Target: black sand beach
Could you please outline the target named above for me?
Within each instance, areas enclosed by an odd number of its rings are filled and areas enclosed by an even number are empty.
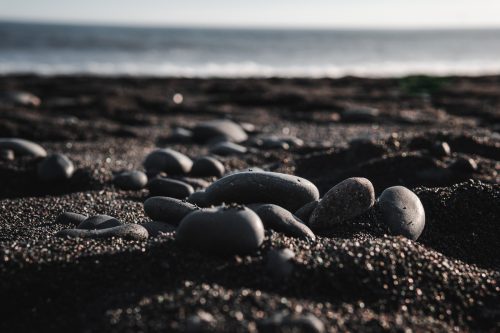
[[[0,332],[56,331],[185,331],[193,328],[193,315],[210,318],[204,328],[210,331],[245,332],[263,331],[261,322],[276,313],[313,314],[323,322],[327,331],[400,332],[500,331],[500,76],[435,78],[367,79],[351,77],[336,79],[176,79],[72,76],[50,77],[26,76],[1,76],[1,91],[28,91],[41,98],[40,107],[4,103],[0,105],[0,138],[15,137],[36,141],[49,152],[65,153],[77,168],[72,178],[63,184],[44,184],[36,178],[37,159],[0,160]],[[402,184],[415,192],[423,203],[426,216],[425,229],[417,242],[393,235],[380,222],[375,209],[329,230],[317,232],[315,241],[305,241],[266,229],[264,242],[257,252],[247,256],[220,256],[202,253],[176,243],[174,232],[144,241],[67,239],[53,236],[67,226],[54,222],[61,212],[70,211],[87,215],[108,214],[128,223],[147,222],[142,203],[148,196],[148,190],[128,191],[117,189],[112,183],[113,174],[121,170],[140,169],[145,156],[156,147],[169,147],[194,158],[208,153],[208,144],[172,142],[168,137],[175,127],[191,128],[203,120],[226,118],[255,125],[251,138],[274,134],[298,137],[305,144],[287,149],[266,149],[250,146],[247,154],[218,158],[228,171],[253,167],[305,177],[316,185],[322,195],[339,182],[350,177],[366,177],[373,183],[377,196],[388,187]],[[285,281],[273,279],[265,265],[269,250],[289,247],[295,254],[292,273]],[[443,141],[450,145],[449,155],[438,148]],[[173,95],[182,93],[183,101],[176,105]]]

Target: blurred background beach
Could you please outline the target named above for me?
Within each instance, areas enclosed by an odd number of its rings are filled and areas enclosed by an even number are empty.
[[[437,4],[427,1],[416,3],[408,1],[353,1],[348,4],[338,1],[287,2],[283,1],[242,3],[222,0],[208,3],[200,1],[144,1],[139,4],[132,1],[89,1],[77,4],[54,0],[50,1],[0,1],[0,73],[73,74],[215,77],[281,76],[286,77],[339,77],[350,75],[369,77],[396,76],[415,74],[446,75],[476,75],[500,73],[500,4],[495,1],[441,1]]]

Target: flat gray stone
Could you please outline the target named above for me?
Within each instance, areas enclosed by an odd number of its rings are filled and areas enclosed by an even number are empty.
[[[184,182],[177,180],[166,178],[156,178],[149,181],[148,187],[152,196],[165,196],[180,199],[184,199],[188,197],[194,192],[194,188],[190,185]]]
[[[183,218],[190,213],[199,209],[197,206],[188,202],[173,198],[169,197],[156,196],[147,199],[144,203],[144,209],[147,216],[153,220],[158,221],[166,222],[173,225],[178,225]]]
[[[60,224],[77,226],[78,225],[88,218],[86,215],[70,212],[63,212],[56,218],[55,223]]]
[[[140,225],[136,224],[124,224],[119,226],[103,229],[97,230],[75,229],[67,229],[59,231],[55,236],[58,237],[76,238],[95,239],[103,239],[115,237],[130,240],[146,240],[148,237],[148,232],[145,228]]]
[[[247,153],[248,149],[245,147],[241,145],[231,142],[225,141],[216,144],[210,148],[210,153],[221,156],[224,156],[239,155]]]
[[[230,120],[220,119],[222,120],[213,120],[199,123],[194,127],[192,131],[194,140],[201,143],[206,143],[212,140],[221,138],[225,140],[238,143],[247,140],[248,136],[241,126],[237,124]]]
[[[254,212],[247,208],[242,207],[227,207],[209,208],[191,213],[182,220],[176,232],[176,240],[186,246],[197,249],[203,252],[228,255],[241,254],[249,254],[257,251],[264,239],[264,227],[259,217]]]
[[[288,236],[304,239],[316,240],[316,238],[313,232],[299,219],[287,210],[279,206],[272,204],[266,204],[258,207],[255,211],[262,221],[265,228],[269,228],[282,233]]]
[[[157,149],[148,154],[143,164],[147,171],[160,172],[165,172],[168,174],[186,174],[190,172],[192,165],[192,160],[187,156],[177,151],[167,148],[162,149]]]
[[[176,227],[168,223],[160,221],[152,221],[141,224],[142,228],[143,227],[148,231],[149,237],[156,237],[163,233],[171,233],[175,231]]]
[[[88,218],[81,222],[77,227],[77,229],[84,229],[88,230],[103,229],[114,227],[122,225],[122,223],[117,219],[111,216],[105,215],[96,215]]]
[[[0,149],[8,149],[13,150],[16,156],[27,156],[36,158],[45,157],[48,155],[45,149],[39,145],[33,142],[27,140],[14,138],[0,138]]]
[[[309,181],[303,178],[286,174],[270,172],[262,172],[244,171],[225,176],[210,185],[206,190],[207,199],[209,204],[217,205],[224,203],[237,203],[241,204],[260,203],[272,203],[282,207],[290,211],[294,211],[306,204],[319,198],[319,192],[315,185]]]
[[[191,176],[204,177],[212,177],[210,176],[221,177],[225,172],[225,168],[223,164],[218,160],[212,157],[208,156],[204,156],[199,158],[194,161],[191,171]]]
[[[126,171],[121,173],[117,175],[113,178],[113,183],[119,188],[125,190],[139,190],[143,188],[147,185],[148,179],[147,175],[141,171],[133,170],[135,171]]]
[[[38,164],[37,172],[38,178],[42,181],[48,182],[57,181],[63,181],[71,178],[75,170],[74,166],[71,160],[66,156],[62,154],[54,154],[49,156],[48,156]]]
[[[425,226],[425,210],[418,196],[410,190],[402,186],[392,186],[383,191],[378,200],[378,206],[382,215],[383,220],[394,235],[401,235],[416,241],[421,234]]]
[[[332,227],[336,224],[353,218],[362,214],[370,209],[375,204],[375,192],[372,184],[367,178],[353,177],[345,180],[336,185],[326,193],[312,213],[310,218],[309,225],[312,229],[319,228],[327,228]]]

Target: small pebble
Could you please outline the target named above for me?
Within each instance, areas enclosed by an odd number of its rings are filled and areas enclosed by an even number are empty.
[[[105,215],[95,215],[86,219],[80,223],[77,227],[77,229],[83,229],[90,230],[103,229],[110,228],[122,225],[122,223],[117,219],[111,216]]]
[[[16,156],[27,156],[35,158],[46,157],[47,153],[45,149],[39,145],[33,142],[26,140],[14,138],[0,138],[0,150],[8,149],[13,150]]]
[[[315,185],[309,181],[303,178],[286,174],[271,172],[264,172],[244,171],[225,176],[210,185],[206,190],[207,202],[214,205],[225,203],[237,203],[241,204],[260,203],[272,203],[282,207],[290,211],[294,211],[306,204],[319,198],[319,192]]]
[[[59,231],[55,236],[58,237],[81,238],[95,239],[99,239],[112,238],[112,237],[125,239],[132,240],[146,240],[148,237],[148,232],[145,228],[140,225],[136,224],[124,224],[119,226],[103,229],[97,230],[75,229],[67,229]]]
[[[306,239],[315,240],[316,238],[314,234],[301,220],[285,209],[279,206],[272,204],[266,204],[258,207],[255,211],[262,221],[265,228],[269,228],[282,233],[288,236]]]
[[[78,225],[88,218],[87,216],[81,214],[70,212],[63,212],[56,218],[55,223],[60,224],[77,226]]]
[[[273,278],[281,280],[281,279],[285,279],[290,276],[293,271],[294,266],[291,261],[295,256],[294,252],[289,249],[273,249],[268,252],[267,257],[266,268],[267,270]]]
[[[141,224],[142,228],[143,227],[148,231],[149,237],[156,237],[160,235],[162,233],[171,233],[175,231],[176,227],[168,223],[160,221],[151,221]]]
[[[173,225],[178,225],[183,218],[190,213],[198,209],[197,206],[188,202],[173,198],[168,197],[156,196],[147,199],[144,203],[144,210],[147,216],[153,220],[158,221],[166,222]]]
[[[369,107],[360,106],[356,107],[350,108],[341,113],[341,120],[348,122],[370,122],[375,120],[379,115],[379,110],[375,108]]]
[[[141,171],[126,171],[116,175],[113,179],[113,183],[119,188],[125,190],[139,190],[143,188],[147,185],[148,179],[147,175]]]
[[[180,199],[184,199],[194,192],[194,190],[192,186],[184,182],[177,180],[166,178],[155,178],[150,181],[148,185],[150,195],[155,196],[165,196]]]
[[[40,98],[31,93],[22,91],[8,91],[0,94],[0,102],[17,105],[19,106],[36,107],[40,106],[41,102]]]
[[[351,219],[362,214],[371,208],[375,202],[375,192],[372,184],[367,178],[353,177],[345,180],[336,185],[327,192],[313,211],[311,215],[309,225],[313,228],[326,228],[331,227],[338,223]]]
[[[192,141],[193,139],[193,135],[192,131],[189,130],[184,128],[175,128],[171,133],[168,139],[169,142],[180,143],[188,143]]]
[[[179,180],[192,186],[195,190],[199,190],[207,188],[211,183],[203,179],[190,177],[178,176],[173,176],[168,178],[172,179]]]
[[[217,144],[210,148],[210,153],[221,156],[227,156],[243,154],[247,153],[247,148],[238,144],[231,142],[226,141],[218,143]]]
[[[221,177],[225,172],[225,168],[223,164],[218,160],[212,157],[208,156],[204,156],[199,158],[194,161],[191,171],[191,175],[199,177],[212,177],[210,176]]]
[[[459,173],[470,174],[478,170],[478,166],[475,160],[471,158],[463,157],[458,157],[455,162],[452,163],[449,168],[454,171]]]
[[[73,164],[69,158],[62,154],[54,154],[47,157],[39,163],[37,171],[38,173],[38,178],[42,181],[48,182],[55,181],[61,181],[69,179],[73,174],[75,169]]]
[[[168,174],[184,174],[188,173],[191,169],[192,165],[192,160],[187,156],[177,151],[167,148],[162,149],[157,149],[148,154],[143,164],[147,171],[158,172],[165,172]]]
[[[297,217],[307,225],[309,224],[310,217],[312,213],[316,208],[319,202],[319,200],[315,200],[308,203],[303,206],[297,210],[294,214]]]
[[[257,323],[258,333],[279,333],[292,332],[315,333],[321,333],[325,332],[325,327],[322,321],[312,314],[295,314],[291,315],[283,314],[275,314],[268,318]]]
[[[193,212],[186,216],[181,222],[176,233],[176,240],[189,247],[198,249],[203,252],[215,253],[228,255],[241,254],[251,254],[258,250],[264,239],[264,227],[258,215],[246,207],[239,207],[227,207],[209,208]]]
[[[384,190],[378,199],[378,206],[381,212],[384,223],[388,226],[392,233],[396,235],[401,235],[416,241],[421,234],[425,226],[425,213],[424,208],[418,196],[408,189],[402,186],[393,186]]]
[[[13,150],[9,149],[1,149],[0,152],[0,160],[9,161],[11,161],[15,159],[15,155]]]
[[[206,143],[211,140],[220,138],[229,141],[238,143],[247,140],[248,136],[241,126],[229,120],[221,119],[223,120],[213,120],[200,123],[196,125],[192,131],[194,140],[201,143]]]
[[[436,142],[432,147],[431,151],[433,155],[439,157],[450,156],[451,154],[451,149],[448,143],[446,142]]]

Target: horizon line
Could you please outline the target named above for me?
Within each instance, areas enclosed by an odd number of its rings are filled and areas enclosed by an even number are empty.
[[[230,25],[204,24],[186,23],[182,24],[176,23],[172,24],[155,22],[150,24],[135,22],[123,22],[81,21],[61,20],[27,19],[0,17],[0,23],[23,24],[29,25],[30,24],[71,26],[86,27],[96,27],[154,29],[168,28],[177,29],[203,29],[226,30],[382,30],[386,31],[393,30],[404,30],[411,31],[419,30],[423,31],[444,30],[500,30],[500,25],[486,25],[482,26],[478,25],[462,26],[457,25],[441,26],[395,26],[343,25],[320,25],[316,26],[284,25]]]

